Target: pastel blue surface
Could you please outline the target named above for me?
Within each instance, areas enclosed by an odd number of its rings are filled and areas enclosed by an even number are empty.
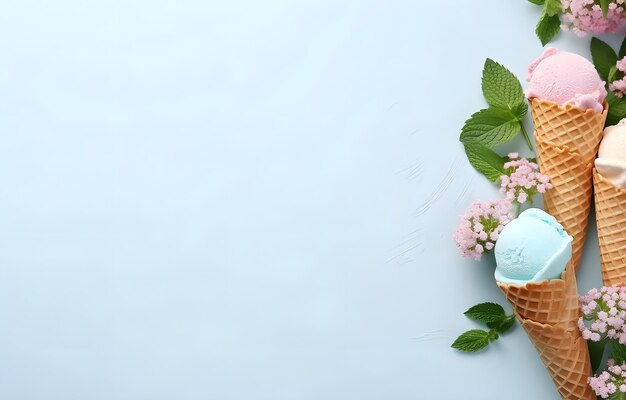
[[[24,400],[359,399],[500,399],[503,391],[524,382],[524,390],[509,393],[507,399],[559,398],[526,335],[518,328],[480,355],[459,354],[448,347],[458,333],[477,326],[461,314],[475,302],[504,300],[493,280],[493,263],[460,259],[450,237],[459,216],[473,199],[497,197],[497,190],[470,167],[457,140],[464,119],[485,105],[479,89],[483,60],[490,56],[524,79],[527,65],[542,49],[533,32],[540,10],[526,1],[388,2],[289,1],[122,0],[106,1],[0,1],[0,322],[0,398]],[[599,260],[593,219],[579,283],[581,292],[599,284]],[[562,34],[556,45],[588,56],[588,40]],[[507,148],[524,148],[520,139]]]

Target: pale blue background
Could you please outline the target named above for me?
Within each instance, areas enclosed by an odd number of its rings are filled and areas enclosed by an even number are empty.
[[[479,81],[484,58],[493,57],[524,79],[527,64],[542,51],[533,31],[540,9],[523,0],[433,2],[411,1],[148,1],[23,0],[0,2],[0,398],[9,400],[374,399],[498,399],[559,398],[529,341],[519,327],[481,355],[463,355],[448,348],[458,333],[477,326],[461,314],[469,306],[482,301],[505,301],[492,280],[493,265],[460,259],[450,237],[458,216],[473,199],[496,197],[496,189],[470,167],[457,140],[464,119],[484,106]],[[600,283],[596,231],[591,229],[579,287],[585,290]],[[588,56],[588,40],[562,34],[556,45]],[[520,139],[508,148],[523,148]]]

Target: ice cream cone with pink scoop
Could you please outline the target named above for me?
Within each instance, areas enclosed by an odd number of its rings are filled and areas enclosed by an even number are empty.
[[[605,86],[592,63],[578,55],[549,48],[535,61],[529,67],[528,79],[530,87],[525,91],[531,106],[531,111],[535,128],[535,138],[540,169],[542,173],[548,175],[554,188],[547,191],[544,196],[544,209],[555,218],[573,238],[572,247],[572,269],[577,270],[583,249],[592,197],[593,183],[593,165],[601,139],[608,109]]]

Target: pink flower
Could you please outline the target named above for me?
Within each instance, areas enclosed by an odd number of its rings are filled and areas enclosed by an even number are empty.
[[[565,31],[571,31],[580,36],[585,36],[587,32],[600,33],[613,33],[622,29],[626,24],[626,15],[624,7],[625,0],[610,0],[606,17],[604,17],[600,4],[600,0],[561,0],[562,11],[561,20],[563,23],[560,28]]]
[[[476,201],[467,209],[465,214],[461,218],[461,223],[455,231],[453,237],[463,256],[480,260],[483,253],[489,252],[493,249],[499,234],[507,223],[511,221],[514,217],[512,210],[512,204],[509,200],[502,199],[484,202]]]
[[[599,341],[606,338],[616,340],[621,343],[626,343],[626,325],[625,327],[626,310],[624,301],[618,301],[626,292],[626,287],[603,287],[600,289],[592,289],[585,295],[580,296],[581,307],[583,315],[580,319],[578,324],[584,339],[594,341]],[[586,325],[584,321],[588,321]]]
[[[588,379],[588,383],[597,396],[599,396],[604,399],[608,398],[619,390],[619,392],[626,393],[626,382],[623,371],[626,370],[626,364],[617,365],[613,359],[609,359],[607,362],[607,369],[599,374]]]
[[[626,78],[623,76],[626,72],[626,57],[625,57],[617,61],[616,66],[618,73],[617,79],[616,79],[609,83],[609,89],[618,97],[622,98],[626,92]]]
[[[545,191],[554,187],[549,182],[549,177],[540,173],[538,165],[524,158],[517,158],[518,153],[510,153],[509,156],[510,161],[504,164],[507,174],[500,177],[501,186],[500,192],[505,193],[507,199],[512,202],[514,201],[521,204],[527,201],[531,202],[534,195],[538,193],[545,193]]]

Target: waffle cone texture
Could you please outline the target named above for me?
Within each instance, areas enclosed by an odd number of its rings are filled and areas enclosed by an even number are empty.
[[[604,286],[626,286],[626,190],[616,187],[594,169],[593,173],[596,220],[600,249],[602,277]]]
[[[498,283],[499,287],[513,307],[515,314],[535,347],[562,398],[568,400],[595,400],[596,396],[588,384],[588,378],[593,375],[586,342],[582,337],[577,325],[580,313],[573,261],[571,261],[560,279],[517,285]]]
[[[535,127],[535,137],[540,171],[549,176],[551,182],[554,187],[544,194],[544,210],[553,216],[573,238],[572,247],[572,263],[574,270],[578,268],[584,245],[589,213],[592,199],[593,183],[592,173],[593,165],[601,138],[608,108],[605,102],[603,113],[596,113],[592,110],[583,110],[568,104],[562,106],[556,103],[532,98],[530,102],[532,116]]]

